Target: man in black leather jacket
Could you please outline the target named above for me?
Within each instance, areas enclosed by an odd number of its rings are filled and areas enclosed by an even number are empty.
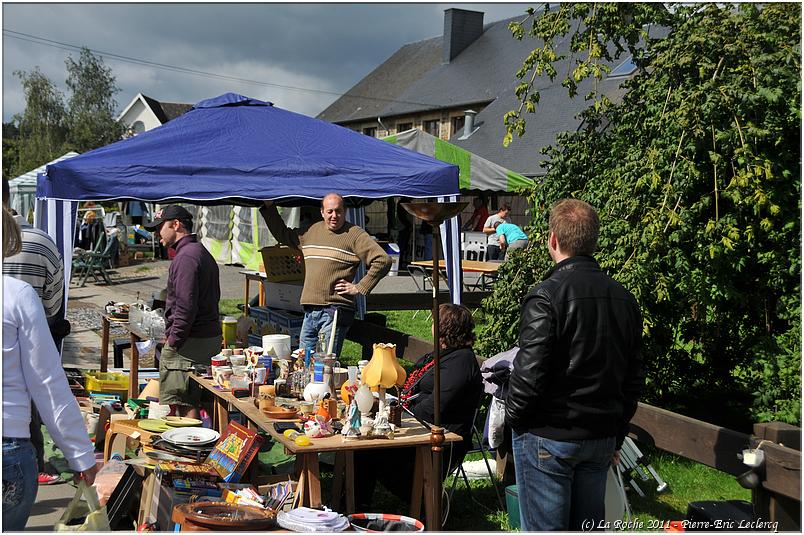
[[[552,207],[549,225],[548,252],[556,264],[526,298],[522,306],[519,351],[515,357],[506,402],[506,423],[513,429],[513,448],[523,531],[576,530],[601,529],[605,512],[604,499],[608,468],[619,461],[619,450],[643,389],[644,375],[640,349],[642,322],[638,304],[629,291],[602,271],[591,255],[596,250],[599,222],[594,209],[585,202],[565,198]]]

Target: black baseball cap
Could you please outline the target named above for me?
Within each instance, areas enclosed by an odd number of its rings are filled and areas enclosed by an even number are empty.
[[[173,219],[192,221],[193,217],[191,213],[183,207],[176,205],[169,205],[156,212],[154,220],[143,225],[148,230],[155,230],[159,225],[165,221],[175,220]]]

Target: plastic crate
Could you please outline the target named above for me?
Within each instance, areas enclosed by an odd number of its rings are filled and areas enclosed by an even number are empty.
[[[299,250],[281,246],[270,246],[260,249],[267,282],[299,281],[304,280],[304,266],[303,255]]]
[[[281,330],[291,332],[302,327],[304,316],[299,313],[275,309],[268,309],[269,313],[268,322],[272,324]]]
[[[254,306],[249,306],[249,317],[259,321],[264,322],[269,321],[270,313],[270,309],[266,307]]]
[[[96,372],[84,372],[84,386],[87,391],[91,393],[105,393],[116,394],[120,396],[122,401],[126,401],[128,391],[129,379],[127,374],[116,372]]]

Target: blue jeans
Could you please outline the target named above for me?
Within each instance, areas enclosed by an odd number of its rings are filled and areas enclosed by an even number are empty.
[[[300,334],[300,347],[312,347],[314,352],[318,341],[319,333],[324,333],[326,342],[328,344],[332,327],[332,323],[335,307],[331,306],[326,307],[305,305],[303,323]],[[338,307],[338,322],[335,333],[334,347],[333,351],[336,355],[340,355],[345,337],[354,320],[354,310],[346,308]]]
[[[38,469],[34,447],[29,439],[3,437],[2,472],[3,483],[2,494],[2,519],[4,531],[22,531],[26,524],[36,497],[38,486]]]
[[[519,434],[514,431],[512,445],[519,500],[522,531],[587,531],[592,527],[596,528],[605,517],[605,494],[607,475],[615,449],[616,437],[571,441],[556,441],[530,433]]]

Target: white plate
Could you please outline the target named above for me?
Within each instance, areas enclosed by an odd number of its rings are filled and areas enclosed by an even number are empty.
[[[172,429],[162,433],[161,437],[168,442],[179,445],[197,445],[208,444],[216,441],[220,438],[220,434],[216,431],[207,428],[199,427],[183,427]]]

